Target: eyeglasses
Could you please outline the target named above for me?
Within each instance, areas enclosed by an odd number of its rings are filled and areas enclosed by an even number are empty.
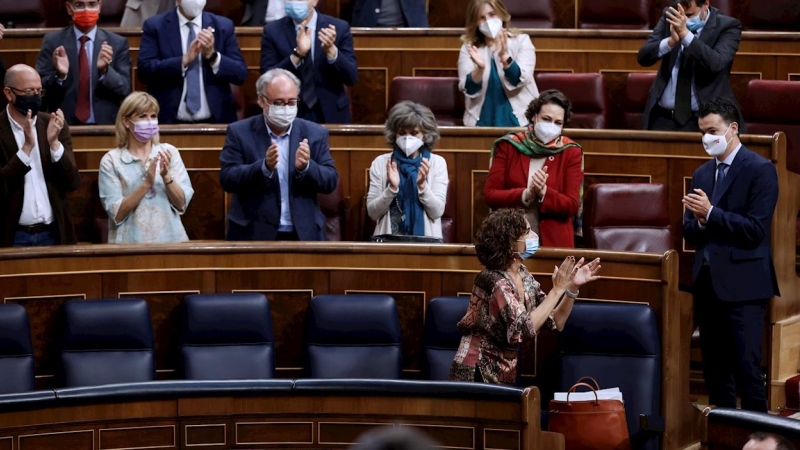
[[[293,107],[298,105],[298,99],[294,98],[287,101],[281,99],[273,101],[269,100],[265,95],[259,95],[264,99],[268,105],[273,106],[281,107],[286,106],[291,106]]]
[[[34,96],[38,95],[41,96],[45,96],[46,90],[42,88],[31,88],[23,90],[8,86],[16,95],[28,97],[29,96]]]
[[[100,8],[99,7],[99,2],[91,1],[92,2],[80,3],[76,3],[72,4],[72,8],[76,11],[80,11],[88,9],[92,10]]]

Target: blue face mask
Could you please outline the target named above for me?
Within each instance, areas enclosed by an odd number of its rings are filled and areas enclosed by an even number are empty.
[[[537,237],[525,239],[525,251],[521,252],[516,252],[523,260],[531,258],[536,252],[539,248],[539,240],[538,235]]]
[[[309,14],[308,5],[308,1],[287,1],[285,4],[285,14],[295,21],[301,21],[305,19]]]
[[[695,16],[691,18],[687,19],[687,28],[690,32],[694,33],[704,26],[705,21],[700,19],[701,13],[700,13]]]

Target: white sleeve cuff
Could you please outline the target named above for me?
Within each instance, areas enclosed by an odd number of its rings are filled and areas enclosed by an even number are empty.
[[[673,48],[668,45],[669,38],[666,38],[662,39],[659,45],[659,50],[658,57],[660,58],[669,53],[672,49]]]
[[[696,36],[691,32],[687,34],[687,35],[681,42],[681,43],[684,48],[689,46],[692,42]]]
[[[20,149],[16,154],[17,154],[17,156],[26,166],[30,166],[32,160],[30,156]]]
[[[221,58],[222,58],[221,54],[218,52],[216,52],[215,62],[211,65],[212,71],[215,76],[218,73],[221,62]]]
[[[58,146],[54,151],[52,148],[50,149],[51,153],[51,158],[52,162],[57,162],[60,160],[64,153],[64,146],[59,142],[58,141]]]

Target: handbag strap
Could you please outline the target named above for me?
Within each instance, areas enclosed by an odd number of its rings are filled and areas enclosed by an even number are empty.
[[[577,380],[577,383],[581,383],[587,380],[591,381],[594,385],[594,389],[596,390],[600,390],[600,387],[598,382],[592,377],[588,376],[584,376]]]
[[[570,404],[569,399],[569,395],[574,392],[577,388],[581,386],[589,388],[592,393],[594,393],[595,397],[595,404],[598,405],[599,401],[596,390],[590,385],[588,384],[579,382],[572,386],[568,392],[567,395],[566,401],[569,406]]]

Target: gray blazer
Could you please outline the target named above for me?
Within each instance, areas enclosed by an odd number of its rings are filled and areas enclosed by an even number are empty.
[[[131,91],[131,61],[127,39],[117,34],[98,28],[93,48],[91,75],[92,97],[95,121],[97,125],[114,124],[120,104]],[[47,90],[43,104],[43,109],[53,111],[60,108],[69,124],[73,125],[77,123],[75,116],[78,86],[78,47],[73,26],[49,33],[45,37],[35,66],[42,79],[43,88]],[[57,74],[52,62],[52,53],[62,44],[65,48],[69,61],[69,71],[66,80],[60,85],[57,80]],[[113,59],[102,81],[99,80],[99,73],[96,64],[101,46],[105,40],[114,50]]]
[[[742,30],[742,25],[737,19],[721,14],[717,8],[711,7],[709,16],[699,38],[695,39],[684,51],[687,57],[691,58],[694,68],[694,77],[693,82],[699,106],[724,95],[736,102],[729,80],[734,57],[738,49]],[[669,25],[663,15],[638,54],[638,61],[641,66],[648,67],[661,62],[658,74],[650,91],[643,118],[643,129],[649,129],[651,121],[651,113],[671,78],[671,72],[678,55],[679,45],[661,58],[658,57],[659,45],[662,39],[669,37]],[[746,131],[745,124],[740,116],[739,128],[742,133]]]
[[[125,27],[132,27],[141,28],[145,20],[153,16],[175,8],[175,0],[127,0],[120,26]]]

